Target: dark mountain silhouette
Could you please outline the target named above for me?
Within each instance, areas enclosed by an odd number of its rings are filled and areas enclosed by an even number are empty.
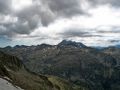
[[[64,40],[58,44],[59,47],[63,47],[68,46],[66,47],[70,46],[80,48],[84,48],[88,47],[83,44],[78,42],[79,43],[72,41]]]

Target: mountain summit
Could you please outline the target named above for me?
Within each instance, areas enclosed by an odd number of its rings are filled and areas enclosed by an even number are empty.
[[[71,46],[79,48],[83,48],[88,47],[83,44],[79,42],[72,41],[68,40],[64,40],[57,45],[60,47]]]

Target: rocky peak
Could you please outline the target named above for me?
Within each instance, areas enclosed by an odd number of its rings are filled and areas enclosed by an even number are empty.
[[[79,42],[72,41],[68,40],[64,40],[57,45],[61,47],[67,46],[71,46],[81,48],[83,48],[88,47],[83,44]]]

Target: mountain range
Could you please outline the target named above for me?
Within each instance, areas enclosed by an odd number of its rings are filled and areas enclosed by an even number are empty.
[[[80,90],[78,89],[73,89],[72,84],[71,85],[68,81],[58,77],[52,76],[44,76],[39,74],[38,76],[36,73],[31,72],[27,69],[26,68],[22,62],[23,61],[20,61],[17,57],[9,55],[10,54],[6,54],[2,52],[0,52],[0,81],[1,84],[0,85],[0,89],[3,90],[8,90],[7,87],[11,85],[13,85],[10,87],[14,88],[9,90],[14,90],[41,90]],[[5,82],[7,82],[8,86],[7,84],[6,87],[4,87],[5,85],[3,83]],[[9,81],[9,85],[8,83]],[[21,88],[18,88],[19,87]]]
[[[6,65],[14,66],[12,68],[13,72],[15,67],[16,68],[20,69],[19,70],[15,70],[15,73],[13,73],[15,80],[21,78],[20,81],[14,83],[26,90],[39,90],[43,89],[38,89],[39,85],[38,82],[41,82],[40,86],[43,82],[46,88],[44,89],[43,90],[56,90],[56,89],[52,89],[57,87],[57,89],[59,90],[87,90],[120,90],[120,48],[116,47],[111,47],[103,48],[100,50],[95,48],[89,47],[81,43],[72,41],[63,40],[62,42],[61,42],[57,45],[52,45],[44,44],[33,46],[26,46],[24,45],[20,46],[18,45],[14,47],[10,47],[10,46],[4,48],[0,48],[0,50],[6,55],[5,57],[9,56],[19,59],[19,64],[18,61],[10,60],[9,62],[13,62],[15,63],[11,65],[11,63]],[[25,80],[26,81],[24,85],[23,84],[21,85],[22,79],[24,82],[25,76],[26,77],[28,77],[28,80]],[[29,79],[32,83],[32,87],[30,88],[29,82]],[[62,88],[60,87],[62,82],[62,86],[64,85],[67,87]],[[5,75],[9,77],[9,70],[7,71],[8,75],[5,74]],[[53,87],[54,88],[50,88],[50,83],[51,83]],[[19,75],[16,73],[18,73],[22,74],[20,76],[16,76]],[[6,63],[9,61],[5,61],[6,62],[2,64],[4,65]],[[4,75],[1,71],[0,75]],[[25,89],[25,86],[28,88],[30,89]],[[34,79],[30,80],[30,78],[31,77]],[[10,79],[14,81],[14,78]],[[33,80],[37,78],[37,81]],[[11,71],[11,67],[8,66],[10,69]],[[42,77],[42,82],[40,81],[41,79]],[[57,86],[56,85],[55,81],[56,83],[57,81]],[[50,78],[48,77],[52,77],[52,79]]]

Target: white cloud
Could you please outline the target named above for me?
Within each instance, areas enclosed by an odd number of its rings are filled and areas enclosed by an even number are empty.
[[[10,15],[0,15],[0,24],[9,23],[13,23],[17,22],[18,18]]]
[[[12,8],[15,10],[20,10],[31,5],[32,5],[32,0],[23,0],[25,1],[21,0],[12,0]]]
[[[16,34],[12,38],[13,42],[18,41],[16,42],[22,41],[22,43],[28,44],[32,43],[35,44],[44,43],[55,44],[59,42],[60,40],[64,39],[68,39],[82,42],[86,44],[87,45],[100,45],[102,46],[116,44],[116,42],[112,42],[110,41],[116,40],[120,40],[120,8],[113,7],[112,4],[113,0],[109,3],[102,1],[103,5],[100,1],[98,2],[93,2],[97,5],[93,6],[88,2],[86,2],[90,0],[70,0],[70,2],[69,3],[64,0],[60,1],[58,0],[54,0],[54,4],[52,0],[48,1],[40,0],[12,0],[12,6],[13,12],[7,15],[4,15],[0,14],[0,23],[2,23],[0,26],[1,30],[0,33],[3,34],[3,32],[8,25],[7,26],[6,23],[10,24],[9,27],[11,26],[10,22],[13,25],[18,25],[13,29],[16,29],[12,31]],[[96,3],[100,3],[98,6]],[[2,24],[5,23],[5,25]],[[32,2],[35,1],[37,2]]]
[[[120,14],[119,9],[117,10],[113,8],[108,5],[104,5],[106,6],[100,6],[95,9],[91,9],[87,12],[89,12],[91,16],[75,16],[69,19],[66,19],[64,18],[56,20],[55,22],[51,24],[47,27],[40,27],[30,34],[34,36],[45,37],[49,37],[49,40],[54,40],[56,38],[61,39],[63,38],[59,36],[59,33],[64,33],[67,29],[68,31],[72,28],[73,28],[78,31],[78,30],[81,31],[88,32],[92,35],[94,36],[92,37],[83,37],[79,36],[78,38],[78,36],[69,38],[67,39],[70,39],[78,41],[82,41],[82,42],[87,44],[88,45],[98,45],[98,44],[103,46],[104,45],[113,44],[115,43],[110,43],[109,40],[114,40],[114,39],[118,40],[120,35],[120,33],[101,33],[97,32],[100,30],[107,31],[111,31],[112,28],[114,32],[113,26],[120,26]],[[93,35],[98,35],[98,37],[96,36]]]

